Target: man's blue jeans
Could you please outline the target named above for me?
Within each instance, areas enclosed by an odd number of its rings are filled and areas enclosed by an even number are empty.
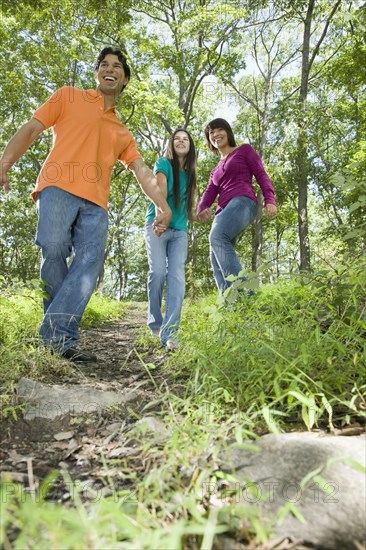
[[[148,318],[147,323],[150,330],[160,330],[160,337],[163,347],[169,338],[176,339],[180,321],[182,305],[185,293],[185,265],[188,247],[188,236],[186,231],[177,230],[169,228],[159,237],[153,234],[152,223],[147,223],[145,227],[145,235],[149,268],[148,279]],[[163,319],[161,310],[164,282],[166,281],[166,291],[165,314]]]
[[[235,244],[239,241],[245,230],[254,220],[256,216],[258,208],[257,204],[252,200],[247,197],[240,196],[232,199],[225,208],[215,215],[212,225],[209,238],[210,244],[210,258],[214,277],[221,296],[231,283],[225,280],[227,276],[232,275],[237,276],[242,269],[240,262],[234,248]]]
[[[108,226],[108,214],[103,208],[89,201],[71,194],[56,187],[47,187],[37,194],[37,204],[38,224],[35,242],[41,248],[42,254],[41,275],[47,295],[44,299],[44,316],[40,329],[40,335],[45,345],[54,347],[64,351],[74,346],[79,338],[79,325],[86,306],[95,288],[98,276],[103,265]],[[72,252],[73,256],[71,263],[67,261]]]

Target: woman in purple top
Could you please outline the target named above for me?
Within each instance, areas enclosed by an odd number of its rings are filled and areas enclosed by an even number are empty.
[[[252,184],[253,175],[262,189],[265,204],[264,211],[267,217],[271,219],[276,215],[277,209],[273,186],[260,158],[256,151],[248,144],[237,146],[231,127],[227,121],[218,117],[209,123],[205,129],[205,135],[208,147],[215,155],[220,156],[220,161],[211,173],[208,185],[197,207],[197,220],[206,221],[215,215],[210,234],[210,258],[214,277],[221,296],[230,285],[226,278],[230,275],[238,276],[242,268],[234,247],[242,236],[245,230],[255,219],[258,207],[255,191]],[[218,204],[214,215],[211,208],[218,195]]]

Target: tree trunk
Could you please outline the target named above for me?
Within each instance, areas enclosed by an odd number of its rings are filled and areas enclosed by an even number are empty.
[[[257,192],[258,211],[252,232],[252,271],[257,272],[261,264],[262,259],[263,241],[263,217],[262,213],[263,207],[263,196],[261,191]],[[269,97],[272,91],[272,84],[273,84],[271,76],[268,76],[266,80],[266,87],[264,105],[264,109],[262,113],[262,129],[260,139],[259,154],[263,162],[264,162],[266,144],[267,140],[267,136],[269,129],[270,114],[269,101]]]
[[[256,273],[260,266],[262,257],[263,235],[262,211],[263,205],[263,197],[261,192],[257,193],[258,206],[258,210],[257,215],[252,228],[252,271]]]
[[[299,267],[300,271],[309,271],[311,266],[310,261],[310,246],[308,222],[308,211],[307,207],[308,193],[308,176],[307,157],[308,153],[306,137],[304,128],[299,128],[299,133],[297,147],[297,159],[298,181],[298,227],[300,254],[300,263]]]
[[[311,31],[311,26],[315,0],[309,0],[306,18],[304,22],[304,30],[302,56],[301,79],[301,83],[299,97],[299,113],[298,128],[297,151],[297,172],[298,194],[298,227],[300,254],[300,271],[310,271],[310,248],[308,224],[307,196],[308,190],[308,165],[307,128],[307,100],[309,80],[309,73],[310,69],[309,54]]]

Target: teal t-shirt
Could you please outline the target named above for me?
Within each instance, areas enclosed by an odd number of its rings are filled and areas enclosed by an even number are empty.
[[[180,195],[180,205],[178,210],[174,205],[173,192],[173,169],[169,160],[165,157],[160,157],[155,163],[153,171],[155,175],[159,172],[163,173],[167,179],[167,201],[172,211],[172,219],[169,227],[178,230],[187,231],[188,227],[187,202],[187,173],[183,171],[179,171]],[[146,219],[147,222],[153,222],[155,217],[155,206],[152,202],[147,210]]]

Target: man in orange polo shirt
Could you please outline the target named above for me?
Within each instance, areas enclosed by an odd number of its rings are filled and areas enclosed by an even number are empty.
[[[96,355],[77,347],[80,321],[96,285],[97,279],[103,264],[108,225],[107,203],[109,197],[111,174],[114,165],[118,159],[134,174],[142,190],[156,205],[155,231],[158,236],[171,221],[171,211],[150,169],[146,166],[137,150],[132,134],[120,121],[115,106],[117,98],[130,79],[130,70],[121,51],[106,47],[98,56],[95,68],[97,90],[83,90],[66,86],[59,89],[37,110],[29,121],[23,125],[8,143],[0,160],[0,183],[9,191],[8,170],[25,152],[42,131],[52,126],[54,139],[52,149],[44,163],[32,194],[37,206],[38,221],[36,241],[42,252],[41,278],[45,283],[44,316],[40,329],[40,334],[45,345],[51,347],[65,357],[76,362],[96,361]],[[69,266],[67,260],[72,252],[74,256]]]

